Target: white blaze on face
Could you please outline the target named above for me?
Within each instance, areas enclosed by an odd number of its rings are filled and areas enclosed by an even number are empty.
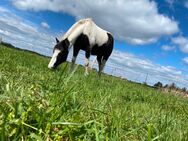
[[[48,68],[52,69],[53,68],[55,63],[56,63],[58,54],[60,53],[60,50],[56,49],[55,49],[52,57],[49,64],[48,63]]]

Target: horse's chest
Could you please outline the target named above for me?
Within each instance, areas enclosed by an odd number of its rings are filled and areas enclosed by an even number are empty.
[[[100,49],[98,45],[94,45],[91,49],[91,55],[98,55],[100,51]]]

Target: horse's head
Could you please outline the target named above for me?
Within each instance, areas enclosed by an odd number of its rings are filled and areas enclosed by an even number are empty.
[[[56,40],[57,44],[55,46],[53,50],[53,55],[51,59],[49,65],[48,63],[48,68],[53,69],[55,69],[57,66],[66,61],[68,56],[69,50],[68,50],[70,43],[68,40],[69,39],[67,39],[60,41],[56,38]]]

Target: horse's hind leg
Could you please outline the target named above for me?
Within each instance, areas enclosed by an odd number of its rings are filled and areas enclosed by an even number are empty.
[[[101,63],[99,72],[99,76],[101,76],[102,71],[103,72],[105,64],[106,64],[106,60],[104,58]]]
[[[101,76],[101,72],[102,72],[106,61],[104,59],[103,61],[103,56],[98,55],[97,58],[99,68],[98,75]]]
[[[106,63],[109,57],[110,56],[97,56],[97,59],[99,67],[99,71],[98,72],[99,76],[101,76],[101,74],[104,69]]]
[[[108,45],[101,47],[101,51],[99,52],[103,53],[98,57],[97,61],[98,59],[99,65],[99,75],[100,77],[101,73],[103,70],[106,63],[106,62],[111,54],[113,49],[113,38],[110,36],[108,43]]]

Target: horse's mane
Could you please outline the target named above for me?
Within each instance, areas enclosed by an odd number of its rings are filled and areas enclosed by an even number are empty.
[[[62,40],[66,39],[67,38],[80,26],[84,24],[89,21],[90,22],[93,20],[90,18],[86,18],[88,19],[83,19],[78,21],[74,24],[73,24],[69,30],[63,35]]]

